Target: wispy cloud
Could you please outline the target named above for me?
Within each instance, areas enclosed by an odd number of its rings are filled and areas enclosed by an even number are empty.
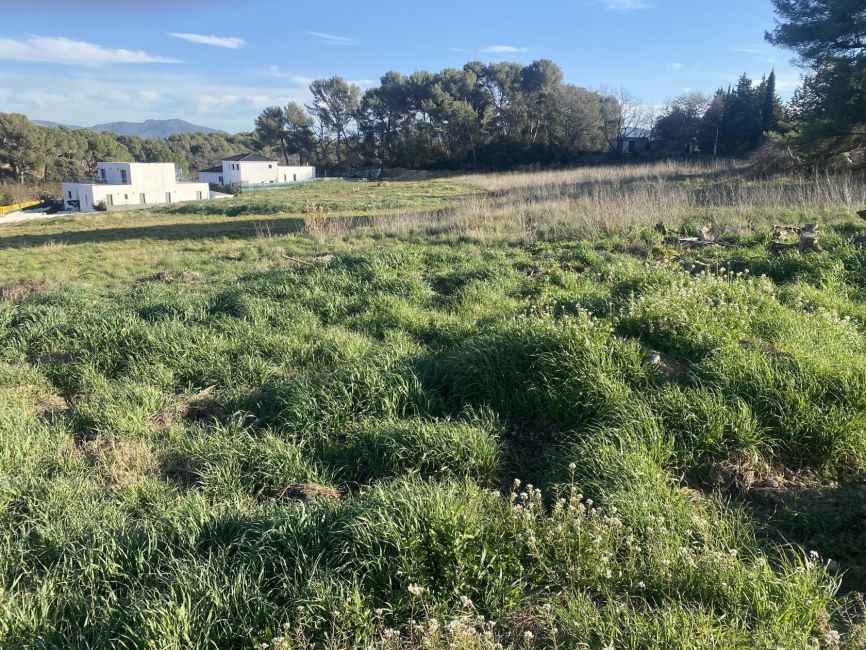
[[[672,62],[666,65],[669,70],[678,71],[683,69],[683,64],[678,62]]]
[[[328,45],[337,46],[352,46],[359,45],[360,41],[354,39],[326,33],[310,31],[304,32],[316,42]]]
[[[60,37],[33,36],[25,40],[19,40],[7,38],[0,38],[0,60],[13,60],[85,66],[100,66],[114,64],[178,63],[179,60],[150,54],[139,50],[117,49],[106,48],[97,44]]]
[[[277,79],[288,80],[299,86],[309,86],[314,80],[314,78],[281,69],[279,66],[273,65],[262,72],[267,76]]]
[[[607,10],[619,12],[628,12],[646,9],[651,6],[650,0],[603,0],[602,4]]]
[[[756,55],[762,55],[767,54],[768,50],[766,48],[759,46],[740,46],[736,47],[732,47],[733,51],[741,53]]]
[[[187,41],[198,44],[206,45],[230,49],[239,49],[245,45],[245,41],[237,36],[222,37],[213,35],[204,35],[192,33],[173,33],[169,33],[170,36]]]
[[[488,54],[511,54],[524,53],[529,51],[528,48],[508,45],[491,45],[481,49],[480,52]]]

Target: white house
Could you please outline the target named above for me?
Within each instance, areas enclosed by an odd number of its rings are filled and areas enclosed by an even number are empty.
[[[180,182],[174,163],[98,162],[97,167],[97,179],[87,182],[62,182],[64,206],[67,210],[79,210],[83,212],[93,212],[102,201],[109,210],[206,199],[210,198],[209,185],[204,182]]]
[[[219,166],[199,171],[198,176],[200,181],[222,186],[228,186],[242,184],[254,184],[288,183],[316,179],[316,169],[312,166],[288,166],[280,165],[277,161],[258,154],[246,153],[223,159]]]

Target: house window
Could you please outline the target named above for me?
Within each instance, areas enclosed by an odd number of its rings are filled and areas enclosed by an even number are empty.
[[[268,165],[269,169],[271,169],[274,167],[272,166],[274,165],[270,164]]]
[[[120,170],[121,176],[121,182],[125,184],[126,182],[127,184],[127,171],[125,170]]]
[[[140,193],[139,196],[140,204],[142,205],[146,205],[146,198],[145,193]]]
[[[197,200],[202,200],[202,192],[197,190],[196,195]]]
[[[171,203],[171,194],[170,192],[166,192],[165,195],[166,203]]]
[[[106,179],[106,170],[103,168],[101,168],[100,171],[100,175],[103,181]]]
[[[224,184],[223,177],[224,176],[219,176],[219,184]]]
[[[128,200],[128,194],[124,194],[124,199],[127,200]]]
[[[72,192],[70,191],[68,191],[68,198],[71,199],[72,199]]]
[[[297,174],[293,174],[293,181],[297,181]]]

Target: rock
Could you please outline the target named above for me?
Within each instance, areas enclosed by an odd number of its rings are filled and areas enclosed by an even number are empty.
[[[862,211],[858,211],[857,214],[861,219],[866,220],[866,210],[860,210]]]

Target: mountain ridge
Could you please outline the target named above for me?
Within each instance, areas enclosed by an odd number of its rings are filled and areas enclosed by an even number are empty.
[[[142,122],[133,122],[121,121],[98,124],[85,127],[69,125],[51,121],[39,120],[31,120],[35,125],[51,128],[56,128],[63,126],[75,130],[88,130],[96,132],[108,132],[118,135],[136,136],[143,138],[164,138],[177,134],[202,133],[213,133],[219,130],[193,124],[184,120],[176,119],[148,119]]]

